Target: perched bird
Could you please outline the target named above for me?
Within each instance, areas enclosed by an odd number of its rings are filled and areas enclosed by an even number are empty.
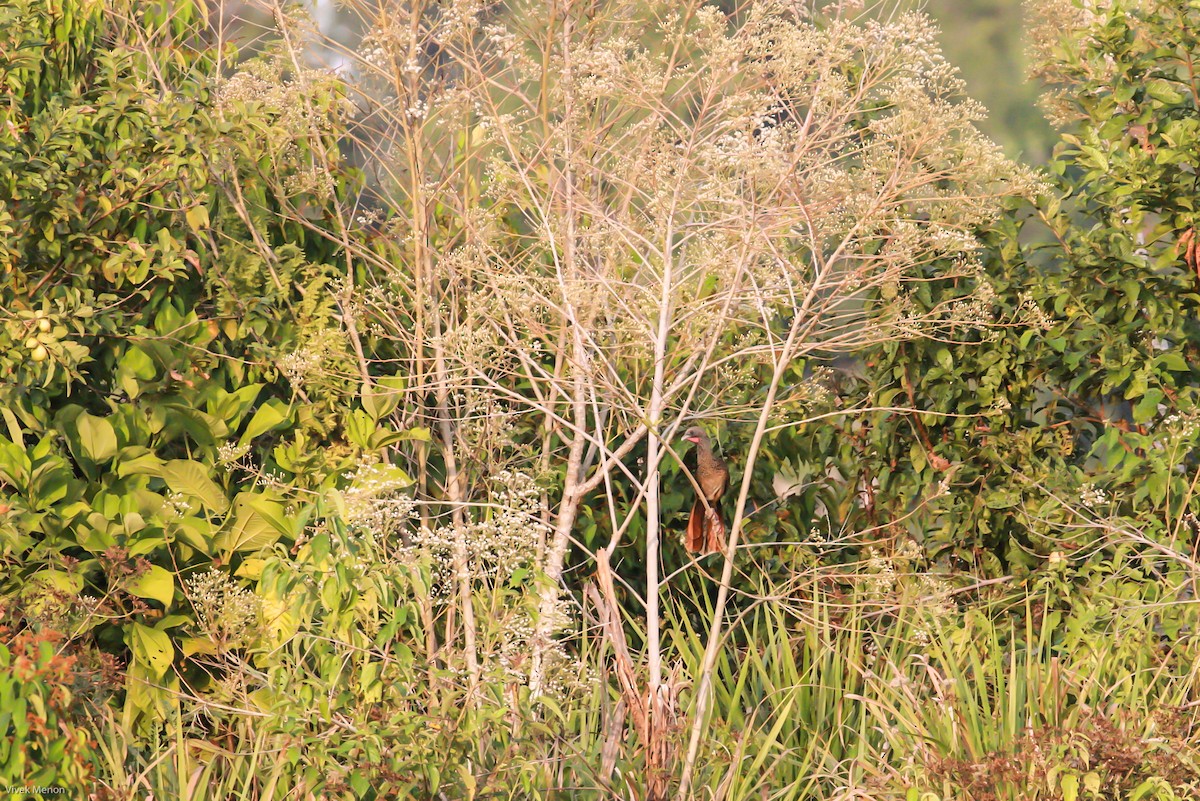
[[[706,554],[723,551],[726,543],[725,527],[717,505],[729,485],[729,471],[723,459],[713,452],[709,438],[703,429],[693,426],[684,433],[683,439],[696,445],[693,475],[702,493],[696,497],[689,517],[684,547],[691,553]]]

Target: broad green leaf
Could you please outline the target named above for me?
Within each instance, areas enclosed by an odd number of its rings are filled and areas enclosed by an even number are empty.
[[[82,575],[54,569],[44,569],[31,576],[26,585],[26,589],[39,588],[44,588],[70,596],[78,594],[83,589],[83,579]]]
[[[381,379],[375,386],[363,384],[361,388],[361,399],[363,408],[373,420],[377,421],[389,415],[397,408],[402,397],[403,387],[402,383],[394,379]]]
[[[217,549],[228,552],[255,551],[274,543],[282,536],[294,536],[294,526],[289,522],[284,505],[260,494],[242,492],[236,499],[230,528],[218,535],[215,544]]]
[[[350,442],[365,450],[370,449],[370,442],[372,434],[377,430],[376,422],[364,410],[354,410],[346,417],[345,428],[346,435]]]
[[[128,348],[118,361],[117,379],[122,388],[131,399],[137,398],[141,393],[141,382],[147,382],[153,380],[157,373],[153,361],[147,353],[138,346]]]
[[[1185,372],[1189,370],[1187,363],[1180,354],[1173,352],[1164,352],[1158,359],[1159,364],[1166,369],[1172,371]]]
[[[123,478],[133,475],[158,475],[165,462],[148,449],[140,446],[136,446],[122,449],[115,460],[115,468],[117,476]]]
[[[227,438],[229,429],[222,420],[185,404],[172,403],[163,405],[155,411],[163,415],[163,429],[171,434],[184,433],[198,443],[204,445],[215,445]]]
[[[232,428],[236,428],[246,412],[253,404],[263,388],[263,384],[253,384],[242,387],[234,392],[224,392],[218,391],[217,396],[211,399],[207,405],[207,413],[215,418],[223,421]]]
[[[175,588],[174,575],[169,571],[157,565],[151,565],[147,571],[130,584],[129,591],[134,595],[141,598],[147,598],[158,601],[168,608],[173,600]]]
[[[1146,94],[1150,97],[1163,103],[1170,105],[1175,105],[1181,103],[1183,99],[1183,94],[1176,89],[1173,84],[1163,79],[1155,79],[1147,82],[1145,86]]]
[[[229,507],[229,502],[223,490],[208,477],[208,472],[204,465],[190,460],[172,460],[163,465],[158,474],[166,483],[169,488],[173,491],[200,502],[205,508],[218,513],[224,513]]]
[[[270,399],[260,406],[247,424],[239,440],[239,444],[244,445],[248,443],[258,436],[276,428],[290,419],[288,406],[278,399]]]
[[[1059,784],[1063,797],[1063,801],[1077,801],[1079,784],[1079,778],[1074,774],[1066,774],[1062,776]]]
[[[211,555],[214,549],[214,540],[211,523],[202,517],[192,516],[187,516],[178,521],[176,530],[179,541],[186,544],[207,555]]]
[[[173,659],[173,648],[169,637],[166,633],[135,622],[127,628],[127,644],[130,648],[135,661],[149,668],[155,678],[161,679],[170,667]]]
[[[179,640],[181,650],[184,657],[189,657],[197,653],[209,654],[210,655],[215,654],[219,651],[217,645],[207,638],[197,637],[184,637]]]
[[[184,213],[189,226],[195,233],[201,233],[209,227],[209,215],[207,207],[202,205],[197,205],[190,208]]]
[[[22,428],[15,415],[9,407],[5,406],[0,408],[0,412],[3,416],[7,425],[10,439],[12,443],[24,449],[24,441]]]
[[[414,427],[398,433],[401,440],[429,442],[431,439],[431,434],[428,428],[424,427]]]
[[[114,429],[108,419],[94,416],[83,412],[76,418],[75,422],[80,443],[85,455],[94,462],[98,463],[108,460],[117,452],[117,441]]]
[[[1158,412],[1158,404],[1164,400],[1164,395],[1162,391],[1157,389],[1150,389],[1133,408],[1133,417],[1135,422],[1140,423],[1148,422],[1156,416]]]

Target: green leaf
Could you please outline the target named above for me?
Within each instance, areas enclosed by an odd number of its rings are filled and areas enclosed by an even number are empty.
[[[208,638],[194,637],[184,637],[179,640],[182,653],[184,657],[189,657],[197,653],[200,653],[212,655],[218,653],[218,646]]]
[[[1163,79],[1156,79],[1148,82],[1145,86],[1146,94],[1150,97],[1163,103],[1174,105],[1181,103],[1184,97],[1182,93],[1175,89],[1171,83]]]
[[[279,427],[290,420],[289,407],[278,399],[271,399],[259,407],[248,423],[239,440],[239,444],[245,445],[261,434]]]
[[[201,445],[216,445],[228,436],[228,428],[223,421],[185,404],[170,403],[160,406],[163,422],[163,430],[171,434],[184,433]]]
[[[353,410],[346,419],[345,430],[347,438],[350,442],[365,450],[370,448],[370,438],[377,428],[375,421],[364,410]]]
[[[1064,774],[1059,783],[1063,798],[1063,801],[1077,801],[1079,784],[1079,778],[1074,774]]]
[[[1131,791],[1128,797],[1129,801],[1141,801],[1145,799],[1158,797],[1158,791],[1162,789],[1163,780],[1155,776],[1145,780]],[[1153,797],[1150,793],[1154,793]]]
[[[200,233],[207,229],[210,223],[208,210],[206,206],[201,205],[197,205],[188,209],[185,213],[186,219],[191,229],[196,233]]]
[[[146,448],[138,446],[131,447],[122,449],[115,462],[116,473],[118,477],[123,478],[133,475],[159,475],[164,461]]]
[[[4,418],[8,429],[10,441],[21,448],[24,448],[23,430],[20,424],[12,410],[6,406],[0,408],[0,413]]]
[[[399,432],[399,440],[428,442],[431,441],[431,434],[429,429],[425,427],[416,427]]]
[[[254,403],[263,388],[263,384],[253,384],[242,387],[234,392],[223,392],[218,390],[216,397],[211,398],[207,406],[207,412],[216,419],[222,420],[230,427],[236,429],[245,414]]]
[[[48,589],[55,592],[73,596],[82,591],[83,585],[83,577],[75,573],[51,569],[44,569],[30,577],[25,585],[27,590],[35,591]]]
[[[172,663],[174,651],[169,637],[166,633],[138,623],[133,623],[126,629],[127,637],[126,643],[130,648],[135,661],[149,668],[155,678],[160,679],[165,675]]]
[[[1159,356],[1157,362],[1164,368],[1171,371],[1184,372],[1190,371],[1185,359],[1180,354],[1173,352],[1166,352]]]
[[[1133,406],[1133,417],[1135,422],[1140,423],[1144,423],[1149,421],[1157,415],[1159,403],[1163,401],[1164,395],[1162,391],[1158,389],[1149,389],[1138,403]]]
[[[913,466],[914,471],[918,473],[923,472],[927,464],[927,457],[923,445],[919,442],[913,442],[909,450],[909,456]]]
[[[99,463],[109,460],[117,451],[117,441],[114,429],[108,419],[94,416],[83,412],[77,417],[75,422],[80,443],[85,454],[95,463]]]
[[[229,502],[223,490],[208,477],[208,472],[204,465],[190,460],[172,460],[163,465],[158,474],[171,490],[198,501],[206,508],[214,512],[223,513],[229,509]]]
[[[151,565],[149,569],[130,584],[129,591],[134,595],[141,598],[147,598],[158,601],[165,607],[169,607],[174,597],[175,586],[174,575],[169,571],[157,565]]]
[[[121,387],[131,399],[137,398],[141,393],[142,389],[141,384],[153,380],[157,373],[153,362],[147,353],[137,346],[132,346],[119,358],[116,378]]]
[[[214,545],[219,550],[229,552],[256,551],[277,542],[281,536],[295,537],[294,528],[290,522],[284,505],[261,494],[245,492],[239,494],[234,504],[233,521],[229,529],[218,536]]]
[[[363,384],[361,388],[361,397],[363,409],[370,415],[373,420],[377,421],[391,414],[398,406],[402,396],[403,388],[403,380],[395,378],[386,378],[379,380],[375,386]]]

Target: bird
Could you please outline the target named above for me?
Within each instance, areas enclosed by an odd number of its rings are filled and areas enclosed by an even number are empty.
[[[696,444],[693,476],[702,494],[697,494],[688,521],[685,542],[686,549],[692,553],[707,554],[723,551],[726,543],[725,527],[717,505],[727,489],[729,482],[729,470],[723,459],[713,452],[709,437],[701,427],[693,426],[685,431],[682,439]]]

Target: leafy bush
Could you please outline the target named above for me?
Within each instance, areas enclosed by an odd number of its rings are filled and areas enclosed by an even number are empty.
[[[317,224],[285,223],[277,212],[281,204],[308,204],[319,218],[339,187],[311,181],[311,162],[337,146],[329,131],[344,109],[330,82],[314,72],[288,84],[288,96],[267,90],[283,85],[279,75],[249,70],[225,79],[217,65],[236,54],[193,48],[204,22],[201,6],[22,1],[5,6],[0,46],[0,79],[10,91],[0,109],[0,234],[0,374],[0,479],[6,491],[0,526],[1,594],[28,601],[40,594],[64,594],[92,618],[72,636],[85,636],[129,660],[125,703],[131,714],[160,718],[171,711],[193,618],[184,578],[213,567],[233,574],[277,542],[294,542],[303,528],[309,498],[289,490],[334,482],[365,448],[378,449],[374,418],[359,422],[350,447],[312,450],[336,437],[344,421],[328,398],[356,394],[363,377],[305,385],[296,353],[321,342],[317,363],[345,361],[350,348],[333,320],[336,304],[327,288],[342,273],[327,261],[335,250]],[[263,169],[288,187],[275,192],[262,179]]]
[[[71,688],[80,677],[75,656],[63,655],[58,650],[62,636],[52,632],[41,635],[25,632],[12,636],[4,636],[0,642],[0,783],[9,788],[58,788],[77,789],[87,787],[93,774],[95,744],[84,705],[72,695]]]
[[[849,398],[887,409],[911,407],[841,424],[834,439],[844,455],[836,462],[848,488],[869,487],[862,498],[841,507],[848,527],[903,521],[902,528],[925,543],[930,554],[983,575],[1026,574],[1056,552],[1084,551],[1096,543],[1080,537],[1101,530],[1087,523],[1111,515],[1128,516],[1133,527],[1164,543],[1181,534],[1178,522],[1198,509],[1191,476],[1196,467],[1200,299],[1192,232],[1197,104],[1187,64],[1200,52],[1195,10],[1168,3],[1114,3],[1086,13],[1067,3],[1038,4],[1045,24],[1036,31],[1044,73],[1057,82],[1056,115],[1068,127],[1050,165],[1051,183],[1034,204],[1017,202],[989,236],[986,269],[971,282],[931,280],[908,298],[921,309],[936,309],[972,290],[998,325],[985,331],[959,327],[936,339],[883,345],[862,354],[862,380],[849,382]],[[808,446],[817,456],[828,453],[819,443]]]

